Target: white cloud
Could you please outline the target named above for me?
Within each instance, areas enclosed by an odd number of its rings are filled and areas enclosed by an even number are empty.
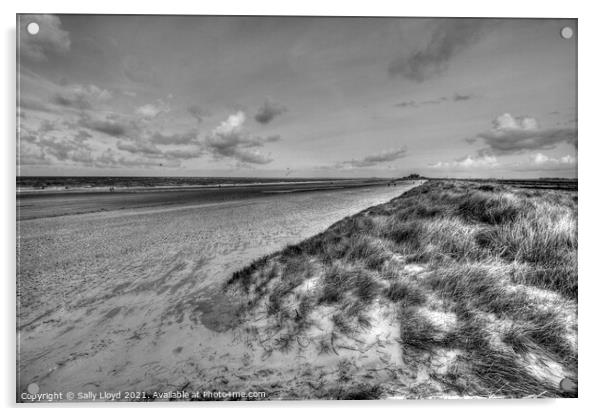
[[[550,158],[540,153],[535,154],[537,155],[532,156],[532,159],[533,163],[537,164],[541,164],[547,162],[549,159]]]
[[[159,100],[154,103],[146,104],[139,107],[135,110],[135,114],[140,116],[145,119],[151,119],[155,118],[161,114],[169,112],[170,108],[168,104],[161,100]]]
[[[559,159],[560,163],[571,164],[576,163],[576,158],[570,155],[565,155]]]
[[[221,138],[228,137],[240,132],[241,129],[246,119],[245,112],[239,111],[236,113],[231,115],[217,127],[213,131],[214,135],[220,136]]]
[[[515,117],[508,113],[504,113],[493,120],[491,129],[466,140],[470,143],[474,143],[478,139],[482,139],[487,148],[481,150],[483,152],[497,154],[514,154],[524,152],[529,150],[548,149],[552,148],[559,144],[565,142],[577,146],[577,130],[574,128],[559,128],[545,129],[541,128],[537,120],[532,117]]]
[[[280,140],[280,136],[270,136],[265,138],[251,135],[244,131],[243,126],[246,120],[245,112],[239,111],[230,115],[227,119],[223,121],[206,137],[205,142],[206,146],[215,158],[232,158],[243,164],[267,164],[273,160],[269,157],[259,152],[257,148],[262,147],[267,143]]]
[[[545,155],[541,153],[538,153],[530,157],[531,161],[536,165],[551,164],[576,164],[576,158],[570,155],[566,155],[559,158],[553,158]]]
[[[492,167],[498,165],[498,161],[496,157],[491,155],[475,156],[471,156],[470,155],[448,162],[444,162],[440,161],[436,163],[431,165],[431,167],[436,168],[455,168],[468,169],[475,168]]]

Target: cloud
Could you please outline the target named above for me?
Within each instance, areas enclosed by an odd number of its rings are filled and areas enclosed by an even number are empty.
[[[142,105],[135,110],[135,114],[147,120],[155,118],[161,114],[169,112],[170,108],[168,104],[161,100],[157,100],[155,103]]]
[[[37,136],[29,134],[22,134],[18,143],[17,150],[17,166],[49,164],[49,162],[43,149],[37,142]]]
[[[485,149],[481,149],[480,154],[490,153],[499,155],[520,153],[531,150],[550,149],[561,143],[568,143],[577,146],[577,128],[559,128],[545,129],[541,128],[538,121],[532,117],[515,117],[508,113],[504,113],[493,120],[491,129],[485,132],[479,134],[474,138],[467,139],[468,142],[474,142],[478,139],[481,139],[487,147]]]
[[[129,152],[129,153],[156,156],[161,156],[162,154],[161,150],[151,143],[144,141],[140,140],[134,141],[129,141],[119,140],[116,145],[117,149]]]
[[[199,105],[193,104],[188,107],[187,110],[197,121],[199,124],[202,123],[205,117],[209,116],[209,113],[202,109]]]
[[[58,130],[55,122],[48,120],[42,120],[38,128],[38,132],[42,134],[45,133],[54,131]]]
[[[153,143],[168,145],[179,145],[188,144],[192,143],[196,141],[198,135],[196,131],[192,130],[191,131],[184,133],[164,134],[160,132],[156,132],[152,134],[151,139]]]
[[[353,159],[337,163],[335,166],[338,169],[371,167],[386,162],[391,162],[407,156],[407,149],[404,147],[395,149],[385,150],[379,153],[365,156],[361,159]]]
[[[165,167],[172,168],[181,166],[181,162],[175,159],[171,160],[163,160],[154,158],[142,157],[135,157],[133,158],[120,155],[113,149],[109,148],[102,152],[93,162],[93,166],[101,168],[119,168],[146,167],[144,168],[153,167]]]
[[[64,124],[48,120],[41,120],[39,126],[33,130],[24,127],[19,137],[19,146],[17,163],[20,165],[50,165],[57,162],[88,164],[93,160],[92,149],[89,140],[92,136],[88,132],[81,130],[74,132],[65,131],[62,128]]]
[[[412,100],[404,101],[395,104],[396,107],[405,108],[417,108],[426,105],[435,105],[442,104],[446,102],[451,102],[466,101],[475,98],[475,96],[471,94],[463,94],[455,93],[451,97],[443,96],[436,99],[432,99],[420,101],[416,101]]]
[[[76,140],[83,141],[87,140],[93,137],[91,134],[84,130],[79,130],[75,135],[74,137]]]
[[[51,100],[54,104],[65,107],[73,108],[81,110],[91,109],[95,105],[99,103],[104,102],[110,99],[112,95],[109,91],[98,87],[94,85],[78,85],[76,84],[65,87],[63,91],[56,93]]]
[[[62,162],[69,161],[79,163],[91,163],[93,159],[92,157],[90,145],[85,141],[80,140],[76,138],[66,136],[62,137],[46,136],[39,136],[36,142],[44,154],[52,156],[55,159]]]
[[[158,132],[151,134],[140,128],[132,121],[123,120],[117,116],[109,116],[104,119],[96,119],[84,114],[77,123],[56,122],[43,120],[33,129],[23,127],[19,135],[19,143],[17,164],[22,165],[47,165],[60,164],[61,166],[73,164],[91,167],[107,168],[122,167],[179,167],[182,161],[198,157],[207,152],[202,143],[198,141],[196,132],[165,134]],[[99,141],[91,141],[94,137],[88,130],[98,131],[118,139],[113,147],[98,149]]]
[[[280,140],[280,136],[270,136],[266,138],[251,136],[242,129],[246,119],[244,112],[239,111],[230,116],[213,130],[205,139],[205,146],[213,155],[216,159],[225,158],[231,158],[244,164],[267,164],[273,160],[269,157],[259,152],[257,148],[264,146],[265,143],[274,142]]]
[[[257,122],[261,124],[266,124],[272,121],[276,117],[282,114],[287,111],[287,108],[281,104],[271,100],[268,97],[262,105],[258,110],[254,117]]]
[[[121,137],[134,132],[138,129],[135,123],[125,121],[115,116],[102,119],[93,118],[87,114],[82,114],[78,122],[79,126],[114,137]]]
[[[200,145],[188,146],[184,148],[176,148],[168,149],[160,148],[144,139],[132,140],[119,140],[116,145],[117,149],[135,157],[127,157],[123,155],[118,155],[113,149],[109,149],[95,159],[95,165],[101,167],[150,167],[154,166],[169,167],[177,167],[181,166],[182,160],[192,159],[201,156],[204,151]]]
[[[163,152],[163,156],[171,160],[176,159],[190,159],[198,157],[204,154],[205,150],[200,144],[194,144],[185,148],[179,148],[164,150]]]
[[[437,169],[442,168],[446,169],[453,168],[467,169],[476,168],[492,167],[498,165],[498,161],[496,157],[491,155],[473,156],[468,155],[449,162],[444,162],[440,161],[429,166]]]
[[[134,134],[121,138],[116,145],[117,149],[133,154],[142,155],[149,158],[168,160],[179,159],[189,159],[199,157],[205,152],[204,145],[198,139],[198,133],[193,130],[187,132],[166,134],[158,131],[151,133],[140,130]]]
[[[426,45],[414,51],[408,56],[400,56],[390,63],[388,70],[391,76],[400,76],[416,82],[422,82],[441,74],[446,70],[452,58],[479,41],[485,31],[485,19],[438,19]]]
[[[455,93],[452,98],[454,102],[455,101],[465,101],[470,100],[474,98],[474,96],[470,94],[464,94]]]
[[[413,100],[409,100],[411,101],[405,101],[395,104],[396,107],[404,108],[409,107],[415,108],[419,106],[419,103],[417,103]]]
[[[20,43],[18,52],[23,59],[38,63],[48,60],[50,56],[66,54],[70,50],[71,44],[69,33],[62,28],[62,24],[60,18],[54,15],[25,15],[20,18],[19,32],[19,39]],[[37,35],[32,35],[27,32],[27,25],[32,22],[39,23],[40,29]]]
[[[541,153],[536,154],[531,156],[530,159],[533,164],[538,165],[544,165],[548,164],[557,165],[572,165],[576,163],[576,158],[570,155],[566,155],[559,158],[553,158],[545,155]]]

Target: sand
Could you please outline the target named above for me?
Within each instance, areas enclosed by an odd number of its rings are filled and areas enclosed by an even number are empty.
[[[171,204],[23,220],[19,221],[18,366],[18,387],[22,392],[31,383],[37,383],[41,392],[68,392],[169,391],[193,385],[198,389],[216,389],[216,377],[223,377],[220,388],[227,389],[235,378],[240,386],[251,386],[263,374],[268,376],[289,367],[292,376],[300,371],[293,362],[279,362],[273,356],[268,367],[245,342],[244,335],[228,326],[233,310],[232,301],[222,294],[221,286],[231,273],[257,258],[320,232],[334,222],[368,207],[388,201],[416,184],[393,187],[381,186],[274,194],[205,204]],[[280,368],[264,374],[266,368]]]

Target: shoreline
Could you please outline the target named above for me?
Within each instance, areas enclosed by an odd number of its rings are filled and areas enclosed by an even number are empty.
[[[325,182],[308,182],[289,184],[228,186],[222,187],[210,186],[190,188],[172,188],[146,189],[138,191],[130,190],[111,192],[84,192],[72,191],[50,192],[44,191],[38,192],[17,194],[16,200],[17,208],[17,221],[97,212],[149,208],[158,209],[162,207],[179,206],[198,206],[235,201],[243,201],[255,198],[275,198],[286,195],[304,193],[342,192],[353,189],[388,188],[389,182],[346,181],[337,183]],[[396,189],[397,185],[402,186],[413,182],[399,181],[395,186],[391,186],[391,190]]]
[[[291,181],[251,182],[233,182],[206,184],[158,185],[140,186],[112,186],[108,185],[104,186],[53,186],[41,188],[39,187],[16,187],[16,194],[21,195],[54,193],[60,194],[79,193],[95,193],[124,192],[138,192],[195,190],[202,189],[237,188],[284,185],[326,184],[355,183],[362,183],[373,184],[401,181],[397,179],[377,178],[345,178],[343,179],[291,180]]]

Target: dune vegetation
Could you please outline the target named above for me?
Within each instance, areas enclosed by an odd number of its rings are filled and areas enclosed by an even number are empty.
[[[384,204],[343,219],[320,234],[265,257],[236,272],[226,284],[226,291],[244,299],[237,313],[239,326],[250,345],[255,345],[266,368],[277,365],[300,369],[278,384],[271,397],[296,398],[371,399],[389,397],[414,398],[459,397],[550,397],[575,396],[577,391],[559,387],[577,382],[577,192],[551,189],[525,189],[494,182],[431,180]],[[298,389],[301,382],[310,387]]]

